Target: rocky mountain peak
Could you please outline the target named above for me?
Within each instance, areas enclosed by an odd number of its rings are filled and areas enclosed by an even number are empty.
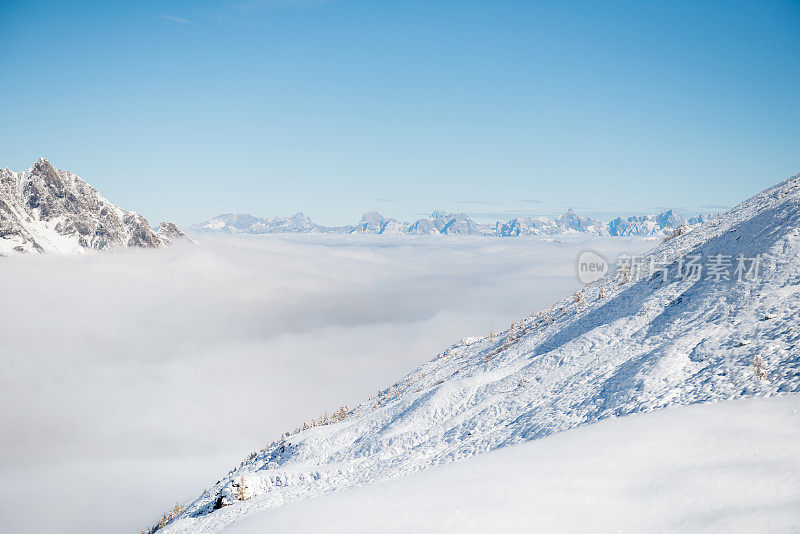
[[[361,222],[370,223],[380,223],[384,221],[383,215],[380,212],[372,210],[374,211],[369,211],[363,214],[362,219],[361,217]]]
[[[68,253],[131,247],[143,247],[152,248],[166,245],[169,241],[156,234],[141,215],[121,208],[108,201],[94,188],[74,174],[55,168],[46,158],[39,158],[35,164],[26,171],[16,172],[5,169],[0,175],[0,254],[51,251]]]
[[[170,243],[180,240],[185,240],[193,242],[188,236],[173,223],[164,221],[160,223],[156,233],[163,241]]]

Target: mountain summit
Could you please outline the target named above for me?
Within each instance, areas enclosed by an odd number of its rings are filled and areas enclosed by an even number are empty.
[[[49,251],[70,253],[91,250],[105,250],[128,247],[152,248],[164,246],[185,235],[173,223],[162,223],[159,232],[153,231],[141,215],[118,207],[107,200],[95,189],[73,173],[55,168],[45,158],[40,158],[28,171],[16,172],[5,169],[0,170],[0,254]]]

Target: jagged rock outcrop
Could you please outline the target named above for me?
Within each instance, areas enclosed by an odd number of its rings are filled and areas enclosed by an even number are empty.
[[[55,168],[45,158],[40,158],[28,171],[16,172],[6,169],[0,170],[0,254],[35,252],[53,252],[72,253],[90,250],[108,250],[127,247],[156,248],[168,244],[170,239],[152,230],[145,218],[134,212],[125,210],[111,203],[90,185],[73,173]],[[164,231],[181,232],[172,223]]]

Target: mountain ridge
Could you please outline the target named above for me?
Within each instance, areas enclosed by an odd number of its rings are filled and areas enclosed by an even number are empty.
[[[579,215],[571,208],[562,215],[556,218],[544,216],[514,218],[506,222],[484,223],[476,222],[464,212],[454,213],[436,209],[428,217],[420,218],[411,223],[385,217],[377,211],[366,212],[359,223],[352,225],[329,227],[316,224],[301,212],[289,217],[260,218],[249,214],[226,213],[191,226],[190,230],[201,232],[237,234],[306,233],[349,234],[406,235],[472,235],[505,237],[553,235],[580,233],[595,236],[668,236],[681,227],[692,227],[714,217],[710,214],[704,214],[687,219],[672,209],[653,215],[618,217],[606,223],[594,218]]]

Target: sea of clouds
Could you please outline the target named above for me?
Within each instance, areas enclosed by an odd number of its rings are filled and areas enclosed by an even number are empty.
[[[527,239],[351,236],[245,236],[214,238],[205,236],[195,245],[82,256],[40,256],[0,258],[0,425],[0,532],[138,532],[177,501],[189,501],[249,453],[324,411],[364,400],[461,338],[506,329],[511,322],[570,293],[581,285],[574,272],[577,255],[588,247],[612,259],[619,253],[637,253],[656,244],[655,240],[576,237],[563,241]]]

